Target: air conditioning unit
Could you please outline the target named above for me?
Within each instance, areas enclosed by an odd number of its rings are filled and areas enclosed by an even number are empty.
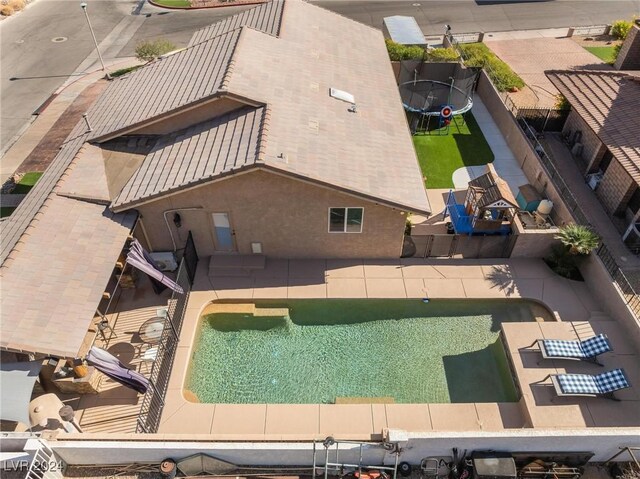
[[[168,272],[177,270],[178,265],[173,252],[154,252],[149,254],[153,260],[157,268],[161,271],[165,271]]]
[[[592,190],[596,190],[603,177],[603,173],[599,171],[599,172],[587,175],[586,177],[586,181],[588,185]]]

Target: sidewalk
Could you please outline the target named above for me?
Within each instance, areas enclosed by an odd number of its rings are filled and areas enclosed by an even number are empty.
[[[507,182],[515,197],[518,195],[518,187],[529,182],[519,165],[500,130],[480,98],[476,94],[474,101],[472,112],[482,132],[494,155],[494,159],[493,164],[499,176]],[[453,184],[456,189],[466,189],[470,180],[482,175],[487,172],[484,165],[458,168],[452,175]]]
[[[105,75],[100,69],[74,79],[73,77],[54,94],[54,98],[44,110],[17,141],[11,146],[2,159],[0,170],[2,184],[15,172],[38,171],[44,171],[49,164],[55,157],[61,144],[86,111],[107,85],[107,81],[101,81]],[[111,71],[140,63],[134,57],[107,62],[107,68]]]

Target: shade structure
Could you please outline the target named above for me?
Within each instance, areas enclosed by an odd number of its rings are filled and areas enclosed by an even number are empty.
[[[34,386],[42,366],[42,361],[24,362],[4,363],[0,364],[0,418],[3,420],[20,422],[28,426],[30,424],[29,413],[29,405]]]
[[[125,366],[114,356],[108,352],[98,347],[92,346],[86,357],[88,363],[113,380],[142,394],[146,393],[149,385],[149,380],[141,374]]]
[[[173,290],[181,294],[184,293],[183,288],[156,268],[153,260],[140,244],[135,238],[131,243],[129,251],[127,255],[127,263],[144,272],[151,277]]]

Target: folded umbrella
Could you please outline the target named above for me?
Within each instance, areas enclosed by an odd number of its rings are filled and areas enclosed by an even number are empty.
[[[88,363],[113,380],[142,394],[146,393],[149,385],[149,380],[141,374],[125,366],[114,356],[108,352],[100,348],[93,346],[90,350],[86,357]]]

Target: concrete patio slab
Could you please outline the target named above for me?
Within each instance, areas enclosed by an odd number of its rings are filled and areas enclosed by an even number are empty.
[[[346,404],[342,405],[332,404],[319,404],[320,412],[319,428],[320,434],[335,435],[345,434],[353,436],[369,436],[373,433],[379,433],[379,431],[375,431],[372,416],[371,405],[367,404]]]
[[[507,350],[513,353],[518,353],[522,350],[536,352],[538,347],[534,345],[533,348],[529,348],[536,339],[543,339],[542,333],[540,327],[541,323],[535,322],[537,323],[503,323],[502,326],[503,335]]]
[[[371,404],[372,417],[373,423],[373,427],[374,431],[378,431],[382,432],[384,428],[388,428],[386,405],[384,404]]]
[[[619,355],[626,354],[638,355],[638,349],[629,338],[625,331],[621,329],[619,325],[614,321],[587,321],[583,322],[573,323],[575,329],[579,337],[583,340],[598,334],[606,334],[611,344],[615,354]]]
[[[289,274],[289,264],[288,260],[284,259],[276,259],[267,257],[266,260],[265,268],[261,270],[257,269],[252,272],[253,277],[257,279],[262,278],[287,278]]]
[[[326,260],[322,259],[294,259],[289,261],[289,266],[288,268],[289,278],[323,278],[324,280],[326,269]]]
[[[572,340],[579,340],[578,336],[571,322],[548,322],[538,323],[542,332],[542,337],[539,339],[549,339]]]
[[[314,298],[327,298],[327,286],[324,280],[319,283],[317,278],[292,278],[290,277],[288,282],[287,293],[287,298],[293,299]]]
[[[399,259],[392,259],[390,260],[364,260],[364,272],[366,278],[403,278],[402,267]]]
[[[319,433],[319,428],[320,406],[316,404],[267,404],[265,428],[265,434],[290,434]]]
[[[215,408],[215,412],[210,432],[213,434],[264,434],[265,430],[265,423],[267,406],[264,404],[217,404]]]
[[[436,431],[472,431],[481,429],[477,414],[476,409],[474,404],[430,404],[429,407],[433,429]]]
[[[433,430],[429,406],[425,404],[386,404],[387,423],[389,428],[419,431],[429,431]]]
[[[461,279],[424,279],[425,286],[424,289],[426,293],[426,297],[435,299],[446,298],[462,298],[466,297],[465,291]]]
[[[160,427],[160,431],[170,431],[174,433],[203,434],[209,434],[211,431],[213,418],[215,414],[215,407],[213,408],[193,403],[185,403],[177,412],[163,421]]]
[[[364,278],[339,278],[329,277],[327,280],[327,298],[367,298],[367,293],[366,284]]]
[[[525,420],[522,414],[521,408],[519,403],[476,403],[475,406],[480,426],[483,431],[500,431],[504,429],[519,429],[525,427]]]
[[[408,298],[423,298],[427,296],[425,285],[423,279],[415,278],[405,278],[404,280],[405,290]]]
[[[478,298],[482,299],[489,298],[506,298],[506,294],[504,290],[501,286],[492,283],[483,279],[462,279],[463,286],[467,297],[470,298]]]
[[[388,279],[376,278],[366,278],[366,289],[367,297],[372,298],[406,298],[407,294],[405,288],[404,280],[401,278],[392,278]]]
[[[484,279],[484,273],[481,265],[470,265],[466,264],[452,265],[447,265],[437,264],[433,267],[445,278],[471,278]]]
[[[282,278],[275,278],[259,277],[261,278],[256,278],[254,287],[253,296],[254,299],[274,299],[287,298],[288,292],[288,287],[286,277]]]
[[[340,259],[328,259],[326,262],[326,276],[330,278],[364,278],[365,275],[363,262],[362,260]]]
[[[544,278],[543,300],[547,305],[551,307],[553,311],[557,312],[563,320],[570,321],[579,321],[588,318],[588,311],[583,307],[582,303],[576,295],[572,288],[568,283],[570,280],[558,277]]]
[[[403,258],[402,263],[402,274],[404,278],[436,279],[441,279],[445,276],[437,270],[434,266],[422,263],[425,261],[423,260],[416,259],[410,262]]]

